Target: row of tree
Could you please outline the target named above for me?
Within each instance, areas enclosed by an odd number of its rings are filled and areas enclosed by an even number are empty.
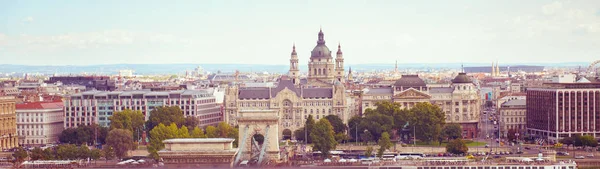
[[[596,147],[598,146],[598,142],[593,136],[589,135],[574,135],[570,137],[566,137],[558,141],[561,143],[568,146],[579,147]]]
[[[150,139],[150,143],[148,147],[149,152],[151,157],[158,159],[159,157],[157,152],[165,147],[163,141],[167,139],[178,138],[213,138],[222,137],[237,138],[238,133],[237,129],[230,126],[223,122],[218,124],[218,128],[213,126],[208,126],[206,129],[206,133],[198,127],[194,127],[190,132],[186,126],[182,126],[178,128],[176,124],[172,123],[168,126],[163,125],[165,124],[160,123],[150,131],[151,138]],[[234,146],[237,146],[237,139],[236,141]]]
[[[339,117],[335,115],[329,115],[324,117],[330,124],[333,127],[334,135],[335,140],[339,143],[340,143],[349,139],[345,132],[347,129],[347,127]],[[304,127],[297,129],[293,134],[297,141],[298,140],[303,141],[307,140],[307,143],[312,143],[312,139],[311,139],[310,135],[313,130],[313,129],[316,124],[314,119],[312,115],[308,115],[307,120],[306,119]],[[310,138],[306,140],[305,136]]]
[[[105,144],[105,139],[108,134],[109,128],[100,126],[96,124],[92,124],[94,125],[79,126],[75,128],[68,128],[62,131],[62,132],[59,136],[59,141],[62,143],[81,145],[83,144],[90,145],[94,143]]]
[[[32,160],[67,160],[88,159],[97,160],[101,157],[105,157],[107,159],[111,159],[115,157],[115,153],[112,148],[108,147],[102,150],[98,149],[90,149],[85,145],[77,146],[73,144],[62,144],[57,146],[44,149],[38,147],[33,149],[29,152],[22,148],[18,148],[13,155],[14,159],[19,163],[23,161],[28,157]]]
[[[426,142],[448,140],[455,137],[460,137],[461,130],[456,130],[455,126],[449,126],[448,133],[446,134],[442,132],[445,125],[445,118],[441,109],[437,106],[427,102],[418,103],[410,109],[401,108],[400,103],[385,101],[375,103],[377,107],[376,109],[366,109],[364,116],[355,116],[350,119],[348,123],[348,133],[355,141],[359,139],[364,142],[375,141],[379,140],[384,132],[391,133],[394,131],[401,132],[403,129],[413,131],[410,133],[416,133],[416,138]],[[455,136],[457,132],[459,136]]]

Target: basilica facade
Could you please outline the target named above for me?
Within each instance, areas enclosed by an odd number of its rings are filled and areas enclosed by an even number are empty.
[[[345,91],[344,80],[344,76],[343,55],[339,44],[335,59],[333,59],[331,52],[325,43],[324,34],[321,29],[318,34],[317,44],[311,52],[308,67],[307,75],[305,79],[301,76],[298,64],[298,56],[294,44],[291,54],[289,72],[287,76],[282,76],[278,81],[276,87],[241,87],[236,85],[228,87],[225,96],[225,111],[224,120],[231,125],[237,125],[237,119],[241,110],[272,110],[276,111],[279,118],[279,129],[281,139],[292,139],[292,132],[304,126],[307,116],[312,115],[315,120],[322,118],[329,115],[335,115],[341,118],[345,123],[351,116],[348,109],[348,97]]]

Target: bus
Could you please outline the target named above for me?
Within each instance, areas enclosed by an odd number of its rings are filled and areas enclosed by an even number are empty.
[[[399,153],[396,157],[396,159],[404,160],[413,159],[422,159],[425,155],[422,153],[406,152],[402,152],[404,153]]]

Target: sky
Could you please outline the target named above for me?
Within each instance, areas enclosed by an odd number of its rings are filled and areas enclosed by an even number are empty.
[[[293,43],[295,44],[301,64],[306,64],[316,43],[319,29],[323,30],[327,44],[334,55],[340,43],[346,64],[381,63],[489,63],[543,63],[590,62],[600,59],[600,0],[559,1],[537,0],[451,0],[428,1],[424,0],[314,0],[291,1],[271,0],[214,0],[172,1],[130,0],[50,1],[2,0],[0,4],[0,64],[49,65],[87,65],[132,63],[143,64],[170,64],[183,63],[202,64],[225,63],[248,64],[288,64]]]

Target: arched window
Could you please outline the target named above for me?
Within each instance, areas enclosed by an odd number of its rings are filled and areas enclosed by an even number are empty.
[[[457,114],[455,117],[455,121],[459,121],[459,116]]]

